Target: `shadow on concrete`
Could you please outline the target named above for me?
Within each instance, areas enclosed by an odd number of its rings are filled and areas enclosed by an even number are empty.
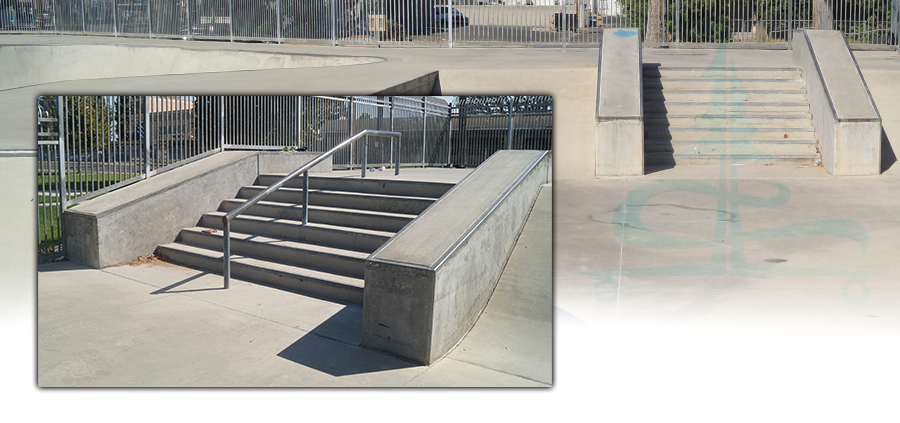
[[[91,268],[78,264],[72,262],[67,260],[63,260],[63,261],[47,263],[39,263],[37,267],[37,273],[50,272],[60,271],[81,270],[91,270]]]
[[[357,306],[347,306],[307,334],[277,354],[280,357],[336,377],[400,369],[419,366],[381,352],[364,348],[357,343],[348,343],[340,340],[348,330],[357,330],[361,336],[362,320],[362,308]]]
[[[207,272],[203,272],[170,285],[159,289],[150,293],[152,295],[170,293],[176,293],[197,292],[204,291],[221,290],[225,289],[224,286],[213,288],[186,289],[174,291],[172,289],[190,282],[208,274]]]
[[[886,133],[882,127],[881,138],[881,173],[886,172],[897,160],[897,158]]]
[[[670,164],[646,166],[645,167],[645,175],[647,175],[665,170],[671,169],[675,167],[675,166],[674,162]]]

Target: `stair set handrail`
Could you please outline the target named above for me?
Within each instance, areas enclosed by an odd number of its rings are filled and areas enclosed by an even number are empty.
[[[339,150],[359,139],[364,138],[362,157],[361,177],[365,179],[367,167],[368,135],[396,138],[397,146],[395,150],[395,175],[399,175],[400,165],[400,140],[402,135],[400,132],[365,129],[318,156],[273,184],[238,207],[227,213],[221,218],[224,226],[223,245],[223,264],[224,288],[228,290],[230,281],[230,222],[240,214],[283,186],[286,182],[297,177],[302,172],[304,180],[303,189],[303,201],[302,226],[308,225],[309,174],[309,170],[331,156]]]

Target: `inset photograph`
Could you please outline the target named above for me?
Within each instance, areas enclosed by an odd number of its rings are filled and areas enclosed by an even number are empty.
[[[120,96],[42,96],[38,98],[38,221],[40,245],[37,296],[37,381],[39,387],[552,387],[552,98],[545,96],[396,97],[124,95]]]

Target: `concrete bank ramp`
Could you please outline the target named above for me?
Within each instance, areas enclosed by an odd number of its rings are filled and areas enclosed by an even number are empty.
[[[473,325],[489,300],[542,186],[551,180],[551,155],[549,151],[499,151],[453,188],[366,260],[364,298],[363,345],[402,356],[426,365],[435,362],[453,348]]]
[[[228,50],[130,45],[73,44],[69,45],[12,45],[0,46],[0,90],[54,82],[76,80],[236,71],[341,66],[375,63],[386,60],[379,57],[273,53],[242,50]]]

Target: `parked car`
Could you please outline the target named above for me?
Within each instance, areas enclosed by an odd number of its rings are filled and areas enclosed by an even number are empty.
[[[446,28],[451,20],[451,9],[447,6],[435,6],[435,25],[439,28]],[[452,11],[452,21],[454,27],[461,27],[469,25],[469,18],[454,8]]]

